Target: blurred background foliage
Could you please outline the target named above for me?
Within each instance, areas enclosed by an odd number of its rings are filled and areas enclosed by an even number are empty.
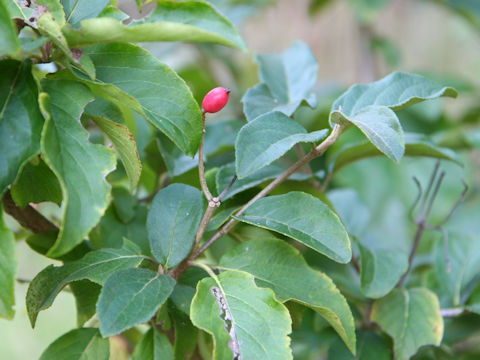
[[[437,100],[416,105],[398,113],[405,131],[427,133],[436,143],[454,149],[464,163],[463,168],[454,163],[441,163],[447,174],[435,202],[430,221],[437,224],[450,210],[463,190],[462,178],[470,186],[466,198],[449,221],[449,229],[465,229],[478,235],[480,229],[480,0],[210,0],[240,29],[249,50],[245,52],[210,44],[148,43],[143,46],[173,68],[185,79],[199,102],[210,88],[221,85],[232,89],[232,97],[225,111],[211,117],[209,121],[243,118],[241,98],[247,89],[259,81],[255,53],[281,52],[298,39],[310,45],[319,62],[319,84],[315,90],[320,103],[316,109],[300,108],[294,116],[310,131],[328,127],[328,115],[333,100],[351,84],[376,80],[395,70],[420,73],[456,88],[460,94],[457,100]],[[416,176],[423,184],[427,182],[436,160],[420,158],[404,158],[399,165],[381,156],[353,163],[339,171],[330,184],[330,194],[346,222],[355,227],[363,241],[408,251],[416,226],[408,219],[408,210],[415,198],[417,189],[411,177]],[[30,328],[24,302],[27,284],[20,283],[16,288],[17,313],[13,322],[0,321],[0,359],[36,359],[51,341],[75,326],[75,306],[72,294],[64,290],[51,308],[39,318],[35,332]],[[294,321],[293,346],[295,359],[318,359],[328,354],[330,359],[350,359],[346,348],[326,322],[309,310],[298,309],[299,314],[304,311],[303,321]],[[415,359],[480,359],[480,316],[469,314],[446,320],[445,345],[440,348],[424,347]],[[452,306],[442,300],[442,289],[435,278],[439,269],[434,256],[441,237],[436,231],[426,231],[414,267],[412,282],[432,288],[439,296],[442,307]],[[331,262],[306,250],[304,255],[311,264],[329,274],[343,293],[349,296],[355,314],[355,297],[358,293],[358,277],[353,276],[351,267]],[[144,142],[139,141],[139,151],[145,164],[141,182],[147,190],[156,172],[169,167],[168,159],[162,160],[155,141],[151,141],[148,128],[139,126]],[[19,247],[19,278],[29,280],[48,264],[49,260],[32,251],[24,242]],[[151,11],[152,4],[144,4],[141,14],[134,0],[119,0],[119,7],[133,18],[139,18]],[[359,131],[349,130],[328,154],[331,158],[346,142],[364,139]],[[125,345],[120,340],[112,358],[125,358]],[[195,174],[191,171],[176,177],[175,181],[191,182]],[[42,207],[42,211],[55,213],[59,209],[52,205]],[[95,232],[108,231],[109,224],[103,221]],[[477,235],[471,251],[480,251],[480,240]],[[480,282],[480,270],[477,264],[477,275],[471,280],[474,285]],[[160,139],[160,146],[167,147],[172,145]],[[207,166],[213,167],[216,161],[213,157]],[[232,246],[226,239],[220,247]],[[187,161],[175,166],[191,166]],[[480,293],[473,285],[470,293]],[[108,179],[115,182],[115,172]],[[357,209],[355,213],[348,213],[349,208]],[[472,355],[461,357],[468,350]],[[295,315],[295,305],[290,308]],[[380,339],[380,344],[390,339]]]

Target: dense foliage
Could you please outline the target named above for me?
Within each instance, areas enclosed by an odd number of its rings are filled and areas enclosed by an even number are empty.
[[[443,112],[441,98],[457,98],[458,92],[441,78],[396,71],[372,83],[352,85],[349,89],[327,88],[317,83],[319,64],[308,45],[300,41],[278,54],[257,54],[259,82],[241,94],[246,71],[226,48],[248,49],[239,32],[226,15],[239,24],[243,17],[267,5],[270,1],[158,1],[153,11],[139,20],[132,20],[111,1],[36,0],[30,1],[0,0],[0,289],[0,318],[13,319],[17,270],[16,242],[25,241],[32,250],[54,261],[31,280],[25,302],[32,327],[61,291],[69,290],[75,296],[78,327],[58,338],[43,352],[41,359],[114,359],[110,339],[117,337],[126,342],[132,359],[410,359],[474,359],[480,357],[480,258],[478,176],[474,171],[480,143],[478,113],[466,111],[466,118],[451,122]],[[174,70],[147,50],[147,41],[199,43],[192,47],[205,61]],[[387,1],[367,2],[351,2],[363,28]],[[395,64],[393,45],[371,35],[372,49]],[[221,100],[207,99],[207,113],[201,107],[203,97],[213,86],[231,86],[230,101],[224,110],[229,90],[220,89]],[[229,72],[234,84],[218,84],[210,68],[221,62]],[[329,1],[311,1],[312,17]],[[432,115],[421,102],[441,109]]]

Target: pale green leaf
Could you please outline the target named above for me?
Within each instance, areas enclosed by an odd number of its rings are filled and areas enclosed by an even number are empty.
[[[435,255],[436,275],[440,286],[448,296],[449,303],[448,306],[455,306],[460,305],[462,297],[472,280],[476,278],[480,272],[480,244],[477,233],[469,233],[467,228],[462,232],[458,232],[448,231],[448,245],[447,249],[450,268],[448,270],[445,247],[445,240],[441,234],[435,245]]]
[[[108,137],[114,145],[125,168],[129,180],[131,192],[137,187],[140,177],[142,166],[134,138],[127,126],[118,123],[110,120],[104,117],[97,117],[95,116],[91,118]]]
[[[336,261],[342,263],[348,263],[352,255],[350,241],[346,230],[337,215],[324,203],[311,195],[301,192],[291,192],[283,195],[271,196],[258,200],[247,209],[244,214],[235,218],[240,221],[278,232],[294,239]]]
[[[236,166],[236,172],[239,179],[243,179],[268,165],[282,156],[296,144],[302,142],[315,142],[325,138],[328,133],[327,129],[320,130],[309,133],[299,124],[281,112],[272,112],[261,116],[243,126],[238,135],[235,146]]]
[[[109,92],[119,89],[130,96],[141,104],[141,109],[133,108],[144,114],[149,121],[166,135],[187,155],[192,156],[197,152],[200,142],[202,131],[202,123],[200,110],[189,89],[185,83],[175,72],[162,62],[140,47],[130,44],[122,44],[118,43],[94,46],[85,50],[91,58],[96,68],[97,80],[101,83],[110,84],[106,89],[103,85],[103,90]],[[115,97],[117,93],[113,92],[110,97]]]
[[[314,85],[316,84],[318,76],[318,64],[310,48],[304,42],[297,42],[281,54],[261,54],[256,56],[259,63],[260,80],[263,81],[247,91],[242,100],[244,104],[244,112],[248,120],[250,121],[263,114],[273,111],[279,111],[289,116],[293,114],[298,107],[305,101],[312,106],[316,106],[316,98],[311,92]]]
[[[348,121],[358,127],[376,148],[390,158],[398,162],[403,157],[405,150],[405,136],[398,118],[394,112],[390,108],[383,106],[371,106],[363,109],[354,115],[348,118]],[[344,118],[342,113],[336,111],[331,114],[334,123],[339,118],[338,122],[342,122]]]
[[[90,18],[94,18],[98,16],[101,12],[108,4],[111,0],[61,0],[65,12],[66,20],[69,24],[71,24],[74,28],[78,28],[80,25],[80,21]]]
[[[394,290],[387,296],[374,302],[372,309],[371,316],[372,321],[378,323],[382,329],[392,337],[394,342],[394,354],[396,360],[407,360],[416,353],[421,346],[430,344],[439,346],[443,335],[444,326],[437,297],[429,290],[425,288],[419,288],[407,289],[399,288]]]
[[[66,80],[45,80],[42,84],[44,90],[48,95],[42,94],[41,100],[42,108],[47,118],[42,134],[41,146],[45,161],[59,179],[63,195],[63,221],[56,244],[49,251],[47,256],[59,256],[67,252],[80,243],[101,218],[108,204],[108,199],[110,192],[110,185],[105,181],[105,176],[115,168],[115,156],[113,151],[103,146],[91,144],[88,140],[88,132],[81,126],[79,119],[84,107],[93,97],[88,88],[82,84]]]
[[[133,22],[128,26],[113,18],[105,17],[81,21],[81,28],[77,31],[66,25],[63,30],[68,41],[72,47],[81,47],[103,43],[120,41],[127,42],[172,41],[199,42],[210,42],[245,49],[245,45],[238,31],[227,18],[222,15],[208,3],[199,1],[184,1],[180,2],[168,1],[159,1],[156,9],[144,19]]]
[[[13,233],[6,225],[3,220],[3,209],[0,201],[0,318],[13,319],[15,312],[14,308],[15,302],[15,285],[17,270],[17,259],[15,238]]]
[[[35,0],[31,6],[38,7],[36,8],[40,7],[37,5],[42,5],[46,7],[60,27],[64,26],[66,22],[64,9],[60,1],[61,0]]]
[[[14,60],[2,60],[0,64],[0,71],[2,75],[0,79],[0,194],[4,192],[5,188],[14,181],[20,168],[34,155],[40,151],[40,139],[44,120],[38,106],[38,92],[37,85],[31,74],[31,63],[27,61],[22,63]]]
[[[283,241],[275,239],[255,239],[243,243],[222,257],[220,267],[228,270],[233,269],[245,271],[253,275],[259,286],[271,288],[279,301],[284,302],[291,300],[298,302],[313,309],[326,319],[339,334],[351,351],[355,354],[355,326],[352,314],[346,300],[329,277],[324,274],[309,267],[298,251]]]
[[[50,201],[60,205],[62,200],[62,193],[60,185],[55,175],[48,167],[43,160],[40,159],[37,164],[30,162],[25,165],[17,180],[11,187],[11,194],[16,204],[21,207],[25,207],[30,203],[39,203],[45,201]]]
[[[174,355],[173,348],[168,339],[164,334],[154,328],[150,328],[143,336],[138,343],[132,356],[132,360],[175,360]]]
[[[153,201],[147,219],[147,230],[149,235],[150,245],[152,253],[157,260],[166,267],[172,267],[178,264],[187,256],[191,249],[195,239],[195,235],[203,214],[203,197],[201,192],[197,189],[184,184],[173,184],[158,192]]]
[[[110,356],[110,348],[109,339],[102,338],[97,328],[78,328],[80,329],[75,329],[63,335],[50,344],[42,354],[39,360],[108,360]]]
[[[461,165],[461,161],[458,157],[452,150],[438,146],[420,134],[406,133],[405,136],[405,151],[404,156],[415,157],[429,157],[451,161]],[[344,167],[354,162],[362,159],[381,155],[381,153],[374,145],[369,142],[363,142],[355,144],[350,144],[339,150],[330,161],[329,166],[329,173],[335,173]]]
[[[366,297],[373,298],[381,298],[390,292],[395,286],[403,274],[407,271],[408,265],[408,258],[407,254],[398,249],[393,249],[371,248],[363,245],[359,242],[356,242],[360,250],[361,268],[361,288],[362,292]]]
[[[292,359],[290,344],[290,339],[287,335],[291,332],[291,321],[288,311],[285,306],[275,300],[274,294],[271,289],[259,288],[255,284],[253,275],[239,271],[226,271],[213,278],[206,278],[200,281],[197,286],[197,291],[191,305],[190,315],[194,325],[214,336],[214,360],[229,360],[240,357],[244,360],[275,360]]]
[[[103,285],[109,276],[116,271],[133,267],[138,266],[143,259],[137,246],[130,242],[126,241],[121,249],[103,249],[91,252],[85,255],[82,259],[57,267],[50,265],[39,273],[31,282],[27,294],[26,299],[27,309],[32,326],[34,326],[39,312],[51,306],[55,298],[62,288],[71,282],[80,280],[87,279],[101,285]]]
[[[2,1],[0,1],[0,57],[7,55],[11,55],[16,56],[20,51],[20,43],[17,34],[16,28],[14,23],[10,17],[8,6]]]
[[[3,2],[7,9],[9,14],[10,14],[11,18],[19,18],[23,20],[27,20],[31,17],[32,17],[34,13],[34,9],[29,8],[23,6],[26,5],[21,3],[17,0],[4,0],[1,2]]]
[[[132,268],[115,272],[113,275],[108,278],[103,287],[97,305],[97,309],[100,326],[100,333],[105,337],[116,335],[138,324],[148,321],[168,298],[172,291],[175,285],[175,280],[167,275],[160,275],[148,269]]]

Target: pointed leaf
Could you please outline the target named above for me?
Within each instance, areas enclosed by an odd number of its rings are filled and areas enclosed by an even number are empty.
[[[75,329],[63,335],[50,344],[40,357],[40,360],[81,360],[85,359],[94,360],[108,360],[110,356],[110,348],[109,339],[102,338],[97,328],[78,328],[80,329]]]
[[[271,196],[259,200],[254,203],[240,216],[234,216],[237,220],[278,232],[292,238],[338,262],[343,263],[349,262],[352,254],[349,237],[346,230],[337,215],[324,203],[311,195],[300,192],[291,192],[285,195]]]
[[[17,55],[20,51],[20,45],[16,29],[14,23],[10,17],[10,12],[9,14],[8,8],[3,1],[0,1],[0,57],[7,55]]]
[[[381,298],[390,292],[398,282],[401,276],[407,271],[408,265],[408,258],[407,254],[397,249],[375,249],[362,245],[360,242],[356,242],[360,250],[361,264],[361,289],[364,295],[370,298]]]
[[[71,24],[74,28],[78,28],[80,25],[80,21],[90,18],[94,18],[98,16],[101,12],[108,4],[111,0],[61,0],[64,9],[67,22]]]
[[[81,28],[77,31],[66,25],[63,30],[71,47],[82,47],[101,43],[121,41],[128,42],[171,41],[202,42],[211,42],[242,49],[246,48],[244,43],[238,31],[227,18],[222,15],[211,5],[206,2],[192,1],[175,2],[171,1],[159,1],[155,10],[144,19],[132,22],[128,27],[119,21],[110,17],[104,17],[82,21]]]
[[[271,288],[279,301],[284,302],[291,300],[298,302],[313,309],[325,318],[339,334],[351,351],[355,354],[355,326],[352,314],[346,300],[329,277],[324,274],[309,267],[298,251],[283,241],[275,239],[255,239],[243,243],[222,257],[220,264],[221,268],[229,270],[233,269],[245,271],[253,275],[259,286]]]
[[[124,165],[130,184],[130,190],[132,191],[137,187],[140,177],[142,166],[135,141],[133,135],[126,126],[107,119],[104,117],[92,117],[93,120],[105,134],[109,137],[116,149]]]
[[[140,112],[144,113],[147,119],[167,136],[184,152],[189,156],[193,156],[199,148],[202,131],[202,123],[200,110],[189,89],[181,78],[165,64],[140,47],[130,44],[113,43],[91,47],[85,50],[91,58],[96,68],[97,79],[101,82],[117,86],[122,91],[137,100],[141,105]]]
[[[263,82],[248,90],[242,100],[244,104],[244,112],[248,120],[250,121],[263,114],[273,111],[279,111],[289,116],[293,114],[303,101],[305,101],[313,106],[316,104],[316,99],[312,97],[311,90],[317,81],[318,75],[318,64],[310,48],[304,43],[300,42],[296,42],[282,54],[261,54],[256,57],[259,63],[260,79]]]
[[[103,249],[90,252],[81,259],[58,267],[51,265],[42,270],[31,282],[27,293],[26,300],[28,314],[33,327],[39,312],[51,306],[55,298],[64,286],[73,281],[87,279],[101,285],[103,285],[108,277],[113,273],[118,270],[134,267],[139,265],[143,258],[137,246],[130,242],[126,241],[123,248],[117,249]]]
[[[237,271],[226,271],[213,278],[206,278],[200,281],[197,286],[197,292],[192,302],[190,314],[193,324],[203,330],[211,334],[214,338],[214,360],[231,360],[232,356],[244,360],[262,359],[267,360],[275,360],[292,359],[290,344],[290,339],[287,335],[291,332],[291,321],[288,311],[285,306],[275,300],[273,291],[269,289],[259,288],[255,285],[254,277],[248,273]]]
[[[38,92],[37,85],[31,74],[31,63],[27,61],[22,63],[14,60],[2,60],[0,64],[0,72],[4,75],[0,76],[0,195],[9,184],[14,181],[19,170],[25,162],[40,150],[40,138],[44,120],[38,106]]]
[[[309,133],[299,124],[284,114],[279,112],[272,112],[259,117],[242,127],[237,137],[235,146],[236,166],[236,171],[240,180],[263,168],[282,156],[296,144],[302,142],[315,142],[325,138],[328,133],[328,129],[325,129]]]
[[[407,360],[416,353],[421,346],[430,344],[439,346],[442,338],[444,326],[437,297],[432,292],[425,288],[406,289],[400,288],[394,290],[387,296],[374,302],[371,315],[371,319],[382,327],[394,340],[394,354],[396,360]]]
[[[178,264],[187,256],[191,249],[195,239],[195,235],[203,214],[203,197],[201,192],[197,189],[184,184],[173,184],[158,192],[153,201],[147,219],[147,226],[152,254],[159,262],[167,267],[172,267]]]
[[[440,159],[448,160],[456,163],[462,165],[461,161],[458,157],[452,150],[438,146],[420,134],[406,133],[405,136],[406,143],[404,156],[417,157],[430,157]],[[331,173],[335,173],[344,167],[356,161],[366,158],[381,155],[381,153],[374,145],[369,142],[361,142],[363,143],[352,144],[347,146],[339,151],[329,163],[329,170]]]
[[[110,188],[104,177],[115,168],[115,155],[111,150],[103,146],[91,144],[88,140],[88,132],[81,126],[79,119],[84,107],[93,97],[87,87],[79,83],[65,80],[47,80],[42,83],[44,91],[49,94],[41,97],[42,108],[47,116],[47,120],[42,133],[42,151],[46,162],[60,181],[64,200],[63,208],[64,216],[57,242],[48,252],[48,256],[59,256],[66,253],[82,241],[93,227],[97,224],[107,207]]]
[[[137,268],[129,269],[118,271],[108,278],[103,287],[97,305],[97,309],[100,326],[100,331],[104,337],[112,336],[120,333],[138,324],[148,321],[156,312],[167,299],[173,290],[176,281],[168,275],[160,275],[150,270]]]
[[[0,201],[0,318],[13,319],[15,312],[14,308],[15,302],[15,285],[17,270],[17,259],[15,239],[13,233],[6,225],[3,220],[3,209]]]
[[[132,356],[132,360],[175,360],[174,355],[173,348],[169,341],[167,337],[159,331],[154,328],[150,328],[139,341]]]

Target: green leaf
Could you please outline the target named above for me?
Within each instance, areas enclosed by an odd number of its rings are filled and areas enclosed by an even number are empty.
[[[447,249],[449,258],[450,268],[448,270],[445,249],[445,239],[437,240],[435,248],[435,258],[436,274],[440,286],[448,296],[450,302],[448,306],[455,306],[460,305],[462,296],[470,283],[477,277],[480,272],[480,246],[477,233],[469,233],[466,228],[464,232],[458,232],[448,231],[448,245]]]
[[[242,216],[234,216],[237,220],[278,232],[294,239],[336,261],[342,263],[348,263],[352,255],[349,237],[346,230],[337,215],[324,203],[311,195],[301,192],[291,192],[283,195],[271,196],[258,200],[249,207]]]
[[[361,264],[361,288],[362,292],[366,297],[373,298],[381,298],[390,292],[395,286],[403,274],[407,271],[408,265],[408,258],[407,254],[398,249],[393,249],[371,248],[363,245],[359,242],[356,242],[360,250]]]
[[[82,327],[96,312],[96,304],[101,290],[101,286],[88,280],[81,280],[70,283],[70,288],[75,298],[77,313],[77,326]]]
[[[116,187],[112,189],[113,200],[112,204],[119,219],[124,223],[128,223],[132,221],[136,215],[135,212],[138,203],[136,198],[128,192],[129,191],[122,187]]]
[[[172,317],[173,317],[175,332],[175,340],[174,351],[175,355],[174,360],[190,360],[194,356],[195,350],[199,336],[198,334],[199,332],[197,328],[192,324],[188,316],[177,312],[173,312]],[[195,292],[193,289],[192,299]]]
[[[161,133],[157,133],[157,145],[160,152],[167,168],[168,172],[171,177],[175,177],[181,175],[197,166],[198,166],[198,154],[193,158],[186,155],[166,136]]]
[[[463,165],[461,161],[453,151],[447,148],[439,147],[421,134],[407,133],[405,135],[405,151],[404,156],[417,157],[430,157],[452,161],[460,165]],[[366,158],[381,155],[381,153],[374,145],[369,142],[362,142],[355,144],[351,144],[338,151],[329,163],[329,172],[334,174],[344,167],[356,161]]]
[[[23,6],[27,4],[21,3],[20,2],[16,0],[4,0],[3,3],[6,7],[11,18],[19,18],[23,20],[27,20],[32,16],[34,15],[34,9],[26,7]]]
[[[101,12],[108,4],[111,0],[61,0],[65,13],[66,21],[70,24],[75,28],[80,28],[80,21],[90,18],[96,18]]]
[[[53,230],[33,234],[29,235],[25,240],[28,246],[33,250],[40,254],[46,256],[46,255],[50,249],[55,243],[58,236],[58,230]],[[67,253],[61,256],[54,259],[66,262],[71,261],[78,260],[91,251],[91,247],[89,243],[85,240]]]
[[[443,96],[456,97],[457,93],[453,88],[441,86],[422,76],[411,74],[398,72],[394,72],[380,80],[369,84],[354,85],[343,94],[333,103],[329,119],[333,120],[334,114],[342,120],[350,121],[349,117],[353,116],[368,107],[373,106],[379,106],[388,107],[393,110],[398,110],[426,100],[434,99]]]
[[[275,300],[274,294],[271,289],[259,288],[255,285],[254,277],[248,273],[237,271],[226,271],[212,278],[206,278],[200,281],[197,286],[197,292],[192,302],[191,309],[191,318],[194,325],[214,336],[214,360],[228,360],[239,357],[243,360],[251,360],[255,359],[274,360],[292,359],[290,344],[290,339],[287,335],[291,332],[291,321],[288,311],[285,306]]]
[[[42,134],[41,146],[45,161],[59,179],[64,199],[63,210],[64,216],[59,236],[56,243],[48,252],[48,256],[59,256],[66,253],[82,241],[101,218],[108,204],[110,185],[105,181],[105,176],[115,168],[115,156],[111,150],[103,146],[91,144],[88,140],[88,132],[79,124],[79,119],[84,107],[93,97],[87,87],[79,83],[66,80],[47,80],[42,83],[44,91],[50,96],[42,94],[41,99],[42,108],[47,118]]]
[[[349,0],[348,2],[359,22],[363,24],[368,24],[374,21],[380,11],[387,3],[392,0]]]
[[[140,177],[142,166],[135,141],[133,135],[125,125],[119,124],[104,117],[97,117],[95,116],[91,118],[105,134],[109,137],[116,149],[124,165],[130,184],[130,190],[132,191],[137,187]]]
[[[313,86],[316,84],[318,76],[318,64],[310,48],[304,42],[296,42],[282,54],[261,54],[256,56],[259,63],[260,78],[262,83],[258,84],[246,92],[242,100],[244,104],[244,112],[248,120],[250,121],[263,114],[273,111],[278,111],[290,116],[304,101],[311,106],[316,106],[316,99],[315,95],[311,93]]]
[[[10,14],[6,5],[3,1],[0,1],[0,57],[7,55],[11,55],[16,56],[20,51],[20,44],[14,22],[10,19]]]
[[[233,185],[224,197],[224,200],[231,198],[236,194],[248,189],[256,186],[270,179],[276,178],[284,172],[286,168],[274,163],[266,166],[253,174],[243,179],[237,179]],[[219,193],[225,189],[231,181],[235,173],[235,164],[233,163],[222,166],[216,174],[216,182],[217,190]],[[308,179],[311,175],[299,173],[294,173],[289,178],[289,180],[298,180],[300,181]]]
[[[371,106],[363,109],[347,120],[359,128],[373,145],[385,155],[398,162],[403,157],[405,150],[405,136],[397,116],[390,108],[383,106]],[[340,112],[337,111],[331,114],[334,122],[342,122],[344,118]],[[342,119],[338,121],[335,119]]]
[[[11,187],[11,194],[16,204],[22,207],[26,207],[30,203],[38,203],[46,201],[50,201],[60,205],[62,201],[62,193],[60,185],[55,175],[48,167],[43,160],[40,159],[37,164],[30,162],[26,164],[17,180]]]
[[[34,155],[40,151],[40,138],[44,120],[38,106],[38,92],[37,85],[31,74],[31,65],[29,61],[23,63],[12,60],[2,60],[0,64],[0,73],[4,74],[0,78],[0,194],[4,192],[7,185],[14,181],[20,168]]]
[[[144,19],[132,22],[128,27],[115,19],[108,17],[84,20],[81,24],[81,28],[77,31],[68,26],[62,28],[70,46],[75,47],[81,47],[103,43],[120,41],[127,42],[172,41],[201,42],[211,42],[246,50],[245,45],[238,31],[227,18],[222,15],[212,6],[206,2],[192,1],[175,2],[171,1],[159,1],[156,9]]]
[[[220,121],[209,124],[207,123],[206,127],[204,149],[204,154],[208,157],[224,150],[233,148],[235,144],[236,137],[241,128],[246,122],[239,120],[229,120],[227,121]]]
[[[137,100],[141,105],[141,109],[135,109],[144,114],[149,121],[166,135],[187,155],[192,156],[197,152],[200,142],[202,131],[202,123],[200,110],[185,82],[170,68],[145,50],[135,45],[118,43],[94,46],[85,50],[91,58],[95,66],[98,81],[118,87],[123,92]],[[105,91],[113,91],[112,87],[103,89]]]
[[[257,239],[244,242],[222,257],[219,267],[229,270],[234,269],[248,272],[254,276],[259,286],[271,288],[279,301],[284,302],[292,300],[313,309],[326,319],[339,334],[351,351],[355,354],[355,326],[352,314],[346,300],[329,277],[324,274],[309,267],[298,251],[283,241],[275,239]]]
[[[386,336],[381,336],[372,331],[365,332],[363,331],[357,331],[358,347],[357,345],[358,351],[356,357],[351,353],[346,346],[342,343],[340,339],[335,339],[329,346],[327,358],[337,360],[392,360],[392,353],[391,346]]]
[[[17,270],[17,259],[15,239],[12,231],[5,225],[3,218],[3,209],[0,201],[0,318],[13,319],[15,312],[14,308],[15,302],[15,285]]]
[[[126,240],[122,249],[103,249],[90,252],[81,259],[58,267],[51,265],[42,270],[31,282],[27,293],[26,299],[27,309],[32,326],[34,326],[39,312],[50,307],[58,293],[70,282],[87,279],[98,284],[103,285],[109,276],[117,270],[125,269],[138,266],[144,257],[139,255],[140,251],[137,246]]]
[[[421,346],[430,344],[439,346],[442,338],[444,326],[437,297],[432,292],[425,288],[419,288],[407,289],[399,288],[394,290],[387,296],[374,302],[371,315],[372,320],[380,325],[384,331],[388,333],[394,340],[394,354],[396,360],[407,360],[416,353]]]
[[[151,327],[144,335],[136,346],[134,352],[132,356],[132,360],[173,360],[175,359],[172,345],[170,343],[167,337],[159,331]]]
[[[35,0],[35,1],[32,5],[38,8],[40,7],[37,5],[42,5],[46,7],[60,27],[64,26],[66,22],[64,10],[62,5],[59,0]]]
[[[187,256],[191,249],[195,239],[195,235],[203,214],[203,197],[201,192],[197,189],[184,184],[173,184],[158,192],[153,201],[147,219],[147,230],[149,235],[150,245],[152,253],[157,260],[166,267],[172,267],[178,264]]]
[[[239,179],[242,179],[263,168],[282,156],[296,144],[302,142],[315,142],[325,138],[328,133],[328,129],[325,129],[309,133],[299,124],[284,114],[279,112],[272,112],[259,117],[242,127],[237,137],[235,146],[236,166],[236,171]]]
[[[148,321],[156,312],[167,299],[173,290],[176,281],[168,275],[160,275],[150,270],[137,268],[129,269],[118,271],[108,278],[103,287],[97,305],[97,309],[100,326],[100,331],[103,337],[108,337],[118,334],[138,324]]]
[[[78,328],[80,329],[75,329],[63,335],[50,344],[46,350],[41,355],[40,360],[81,360],[85,359],[94,360],[108,360],[110,356],[110,346],[109,339],[102,338],[97,328]]]

